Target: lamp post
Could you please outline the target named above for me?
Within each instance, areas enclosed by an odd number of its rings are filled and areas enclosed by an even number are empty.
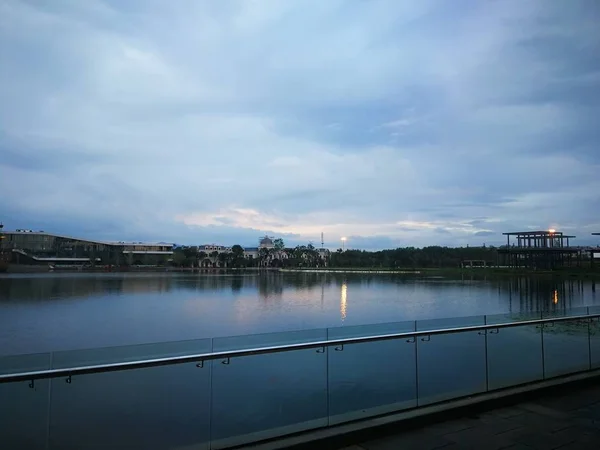
[[[342,237],[341,239],[342,243],[342,250],[345,251],[345,243],[347,239],[346,237]]]

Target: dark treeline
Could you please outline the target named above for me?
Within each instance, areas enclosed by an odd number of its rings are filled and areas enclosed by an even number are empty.
[[[331,254],[330,267],[353,267],[410,268],[427,268],[460,267],[462,262],[468,260],[482,260],[490,264],[497,264],[497,249],[493,247],[460,247],[454,248],[450,247],[431,246],[422,248],[409,247],[377,251],[349,250],[343,251],[339,249]]]
[[[432,246],[421,248],[409,247],[377,251],[351,250],[327,252],[321,252],[310,244],[289,248],[284,248],[283,241],[279,240],[278,247],[271,249],[260,249],[257,258],[249,258],[245,256],[243,248],[237,244],[232,247],[231,252],[214,252],[210,254],[200,251],[195,247],[180,247],[175,249],[173,260],[173,265],[180,266],[197,267],[206,263],[208,258],[211,266],[232,268],[261,267],[307,268],[324,266],[346,268],[458,268],[465,261],[484,261],[489,265],[495,265],[497,261],[497,249],[493,247],[448,247]]]

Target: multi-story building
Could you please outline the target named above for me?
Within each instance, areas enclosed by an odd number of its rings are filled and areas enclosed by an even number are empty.
[[[122,242],[112,242],[89,239],[84,239],[38,231],[18,229],[19,230],[4,232],[4,249],[11,252],[11,259],[13,263],[36,264],[80,264],[103,265],[163,265],[173,256],[173,244],[163,243]]]
[[[206,245],[202,245],[198,246],[198,251],[200,252],[204,252],[209,255],[215,252],[217,252],[217,254],[223,253],[227,253],[231,252],[231,247],[222,246],[214,244],[210,244]]]
[[[223,246],[215,244],[207,244],[198,246],[198,250],[199,254],[204,253],[204,255],[199,258],[199,263],[200,267],[217,267],[226,266],[227,264],[221,260],[220,261],[219,255],[224,254],[228,254],[232,252],[231,247]]]
[[[244,247],[244,257],[250,261],[250,265],[254,265],[253,261],[259,261],[258,264],[263,267],[276,267],[284,265],[284,261],[288,259],[294,250],[292,249],[286,249],[276,248],[273,239],[268,236],[264,236],[259,239],[259,245],[256,247]],[[232,248],[215,244],[199,245],[197,250],[204,253],[199,262],[201,267],[224,267],[228,265],[225,258],[221,256],[224,253],[232,253]],[[316,251],[323,265],[327,265],[330,254],[329,250],[325,248],[317,248]]]
[[[231,247],[213,244],[198,245],[198,253],[202,252],[205,254],[200,259],[199,263],[201,267],[225,267],[227,264],[220,255],[224,253],[228,254],[233,252]],[[262,248],[270,250],[271,252],[269,260],[273,259],[276,253],[281,253],[279,252],[273,252],[274,244],[271,238],[265,236],[259,240],[259,247],[248,247],[244,248],[244,257],[250,260],[256,260],[260,259],[260,249]],[[261,262],[264,265],[269,265],[267,260]]]

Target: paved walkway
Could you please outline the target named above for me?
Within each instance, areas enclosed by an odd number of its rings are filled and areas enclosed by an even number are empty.
[[[470,415],[407,430],[400,433],[358,443],[342,450],[425,450],[440,449],[447,450],[470,449],[495,450],[503,449],[518,450],[549,450],[553,449],[570,450],[600,450],[600,383],[597,384],[587,384],[572,388],[559,389],[535,398],[529,398],[525,402],[482,412],[475,411]]]

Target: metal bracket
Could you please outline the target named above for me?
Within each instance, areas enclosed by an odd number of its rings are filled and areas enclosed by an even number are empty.
[[[426,336],[420,339],[422,340],[420,341],[427,342],[431,340],[431,336],[429,335],[427,336]]]
[[[196,365],[197,368],[203,368],[204,366],[204,360],[203,360],[198,363]]]
[[[342,351],[344,350],[344,346],[342,343],[341,345],[334,348],[335,351]]]
[[[229,365],[230,363],[230,359],[229,357],[225,359],[220,362],[224,365]]]
[[[499,329],[497,328],[495,329],[493,329],[489,330],[489,333],[492,334],[499,334]]]
[[[406,340],[407,343],[415,343],[416,341],[416,336],[415,338],[414,336]]]
[[[67,384],[71,384],[72,382],[72,378],[70,374],[66,379],[65,381]]]
[[[325,347],[322,347],[318,349],[315,351],[318,353],[325,353]]]
[[[28,385],[30,387],[28,388],[35,389],[35,380],[32,379]]]
[[[479,331],[478,334],[481,335],[487,335],[488,331],[489,330],[481,330],[483,331]]]

